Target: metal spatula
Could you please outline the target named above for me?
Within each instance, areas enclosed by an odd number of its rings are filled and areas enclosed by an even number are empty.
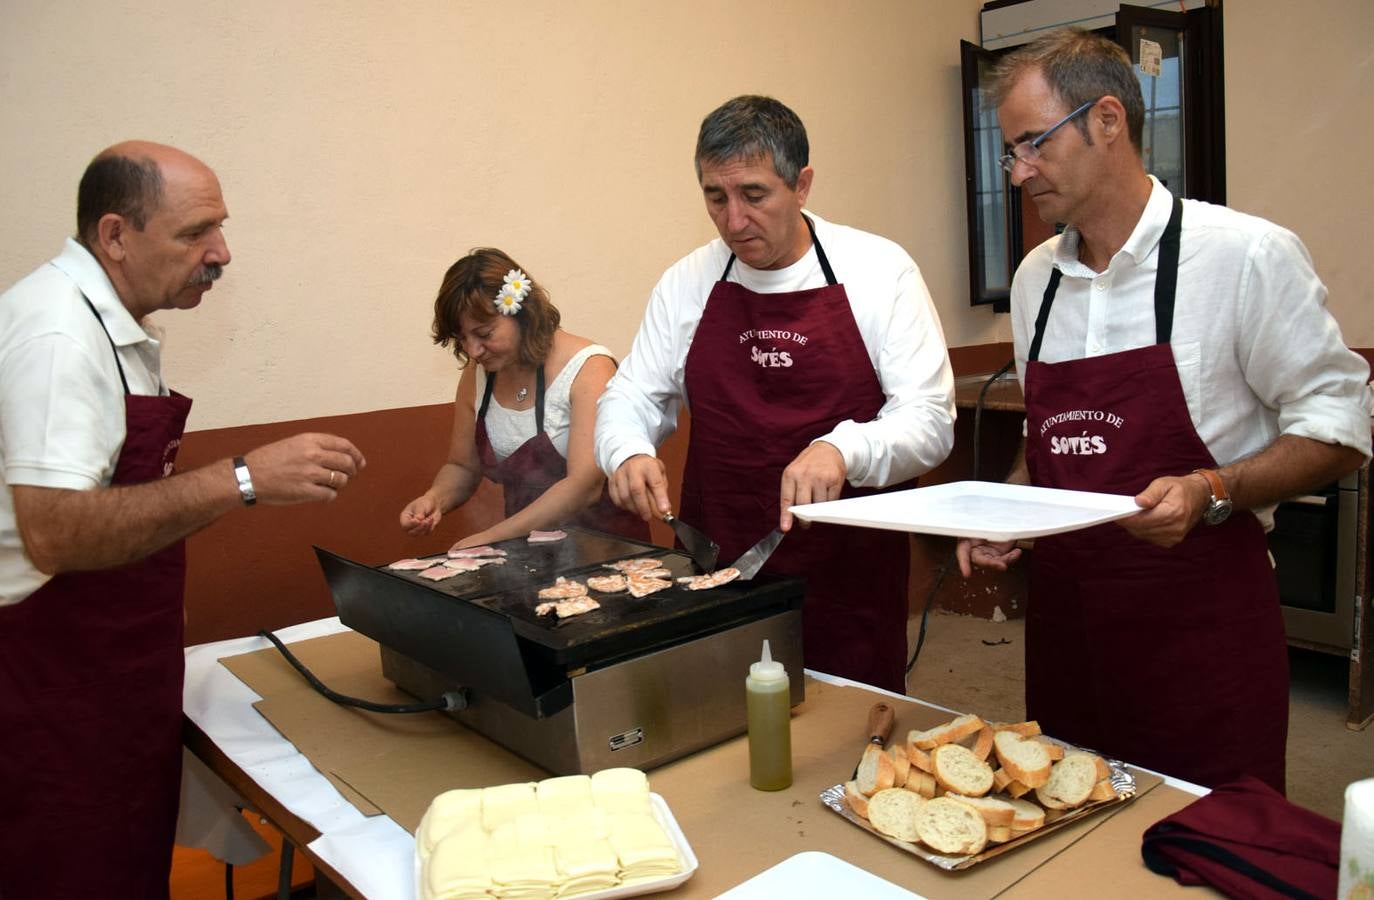
[[[671,527],[696,565],[705,573],[714,573],[719,554],[719,545],[704,533],[675,517],[670,512],[663,515],[662,520]]]
[[[733,565],[740,573],[739,580],[750,580],[755,576],[780,543],[785,534],[779,529],[775,529],[759,541],[742,555]]]

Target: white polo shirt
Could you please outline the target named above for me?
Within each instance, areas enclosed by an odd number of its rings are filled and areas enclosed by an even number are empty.
[[[125,436],[124,390],[111,341],[115,344],[131,394],[166,395],[160,376],[160,344],[125,308],[97,260],[74,239],[68,239],[60,255],[31,273],[0,296],[0,475],[5,489],[0,492],[0,606],[18,603],[49,578],[33,567],[25,555],[15,519],[11,484],[85,490],[109,485]],[[99,313],[109,336],[83,300],[83,293]]]

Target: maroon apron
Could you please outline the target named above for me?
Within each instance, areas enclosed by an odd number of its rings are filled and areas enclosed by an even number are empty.
[[[1055,737],[1210,787],[1249,773],[1283,792],[1288,703],[1286,640],[1264,530],[1253,512],[1238,510],[1220,526],[1196,525],[1179,545],[1166,549],[1135,538],[1115,523],[1036,540],[1026,626],[1026,713]],[[1157,343],[1143,348],[1049,365],[1037,357],[1061,273],[1054,269],[1040,309],[1025,374],[1027,433],[1026,459],[1033,485],[1122,494],[1139,494],[1153,479],[1217,466],[1192,424],[1170,346],[1182,205],[1178,199],[1161,241],[1155,292]]]
[[[0,792],[5,808],[0,817],[0,896],[7,900],[167,897],[180,785],[182,712],[184,545],[179,541],[145,559],[117,569],[57,574],[20,604],[0,608]],[[112,478],[112,485],[140,484],[171,475],[191,401],[175,392],[168,396],[132,396],[120,367],[125,390],[126,436]]]
[[[812,290],[760,294],[728,281],[733,255],[710,293],[685,362],[685,383],[692,419],[681,497],[681,519],[697,526],[719,543],[721,560],[733,560],[778,525],[782,471],[807,446],[845,420],[872,421],[886,400],[854,319],[844,287],[838,284],[810,220],[806,220],[827,285]],[[802,621],[806,667],[905,693],[908,537],[903,533],[818,524],[792,530],[767,562],[768,571],[804,577],[807,588]],[[876,493],[844,484],[844,497]]]
[[[545,384],[543,366],[536,369],[535,435],[504,460],[498,460],[485,426],[485,416],[490,403],[496,378],[494,373],[489,373],[476,421],[475,441],[485,477],[503,486],[505,517],[510,517],[536,500],[554,484],[567,476],[566,459],[559,453],[544,429]],[[576,514],[569,524],[647,542],[650,536],[649,526],[635,514],[617,507],[610,499],[605,485],[597,502]]]

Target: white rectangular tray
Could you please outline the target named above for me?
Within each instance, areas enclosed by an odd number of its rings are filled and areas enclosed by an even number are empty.
[[[800,520],[997,541],[1017,540],[1067,532],[1130,516],[1140,511],[1132,496],[1043,488],[994,482],[965,481],[882,494],[794,506],[789,509]]]

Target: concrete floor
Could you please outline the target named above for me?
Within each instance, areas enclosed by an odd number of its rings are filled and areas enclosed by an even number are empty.
[[[1288,797],[1292,802],[1338,821],[1342,820],[1345,786],[1355,780],[1374,776],[1374,724],[1359,733],[1345,727],[1348,670],[1345,658],[1290,648],[1291,698],[1287,764]],[[1024,626],[1021,618],[998,623],[986,619],[932,611],[928,624],[925,645],[907,681],[907,694],[960,712],[975,712],[987,718],[1012,721],[1024,718]],[[909,646],[915,649],[919,615],[909,621]]]

